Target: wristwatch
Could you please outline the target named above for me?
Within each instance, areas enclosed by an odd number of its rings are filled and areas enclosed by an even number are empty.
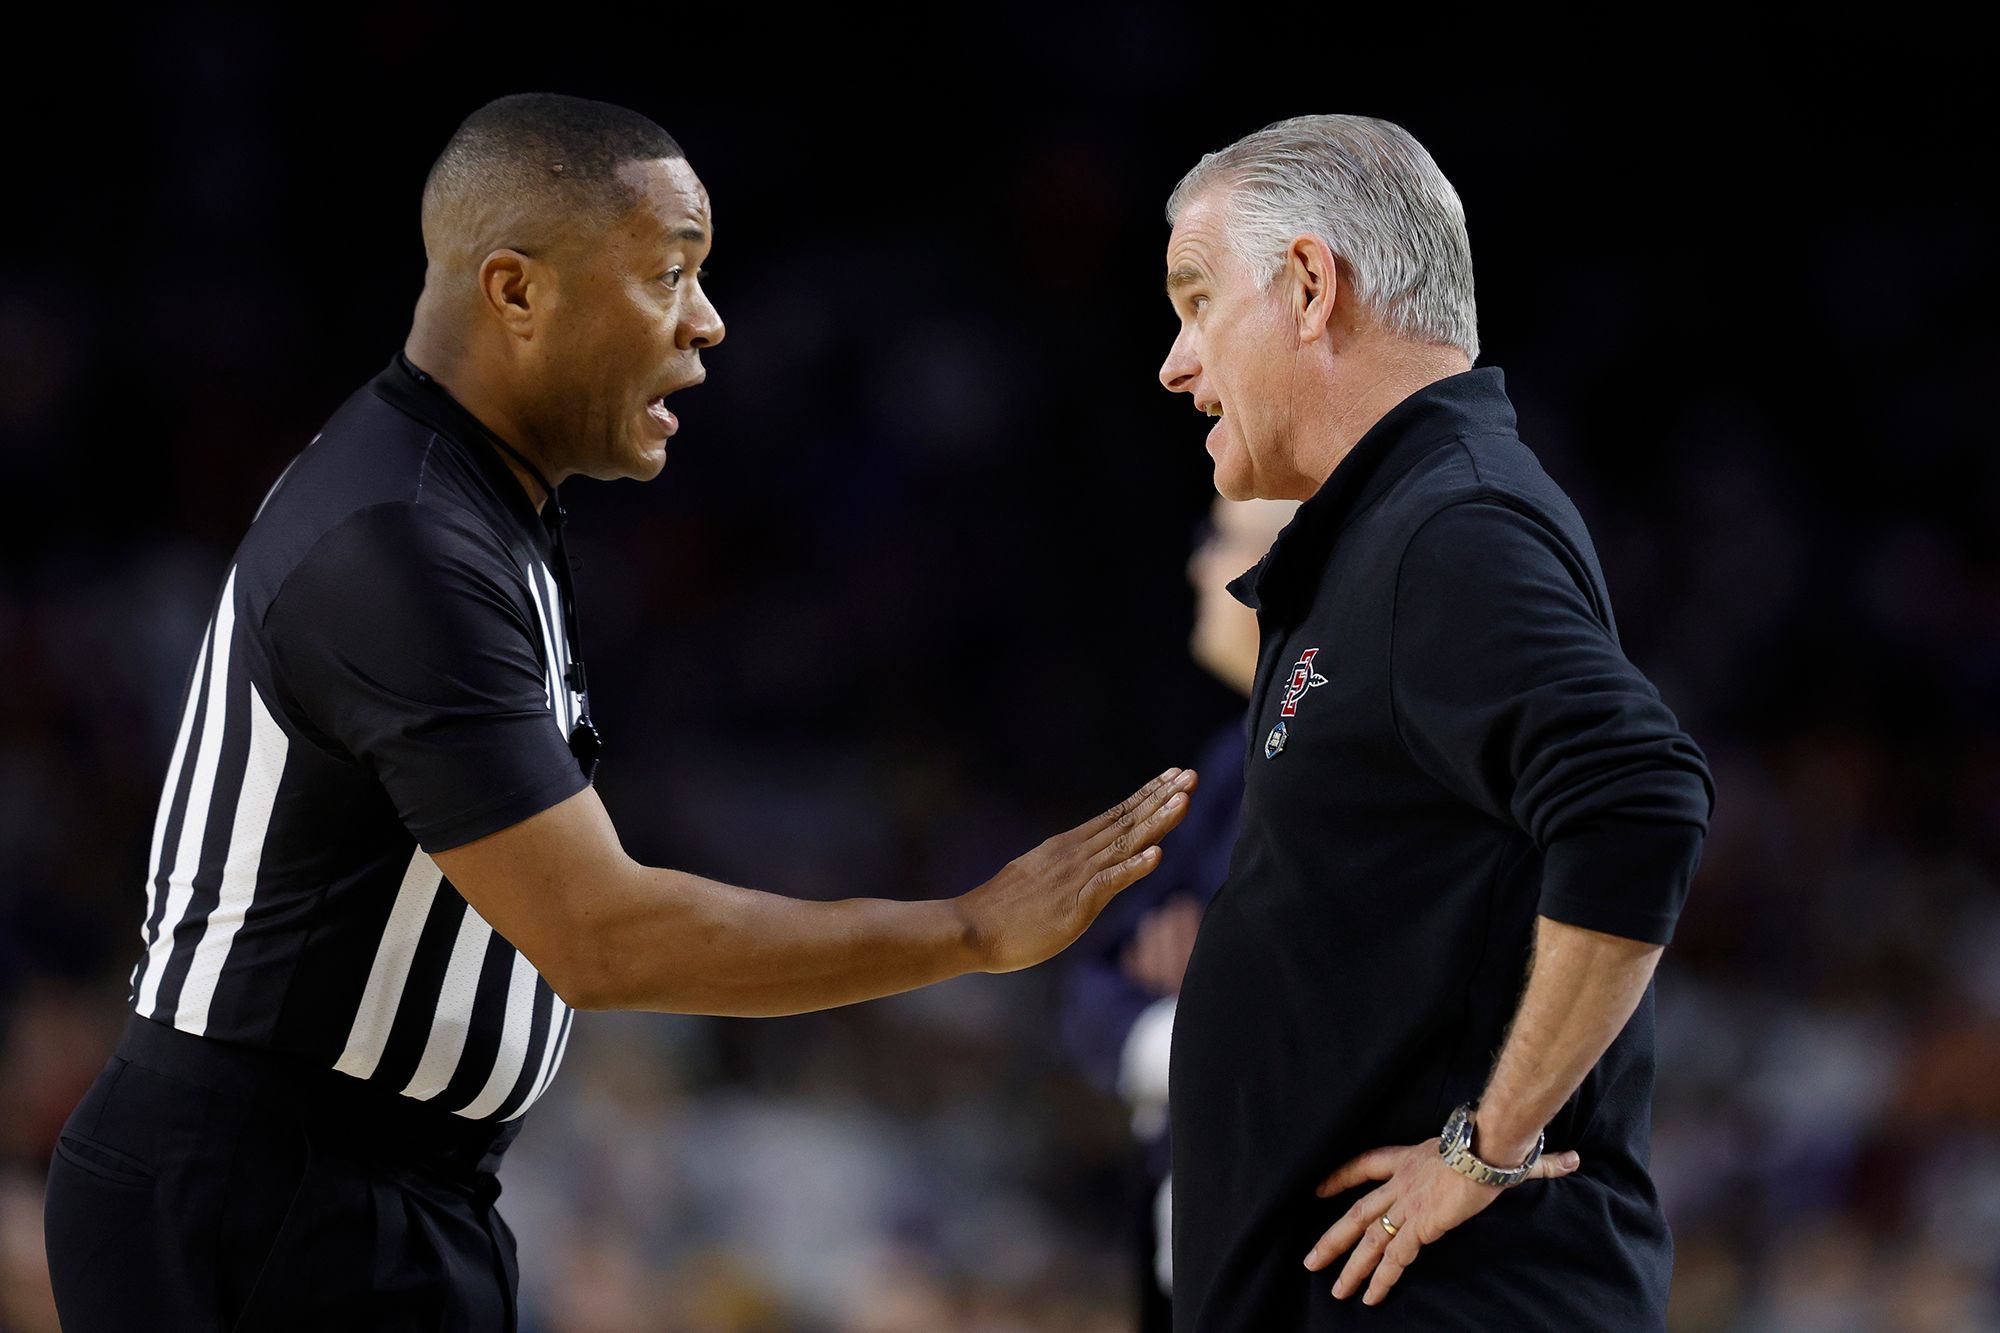
[[[1497,1168],[1479,1159],[1472,1151],[1474,1129],[1472,1120],[1473,1106],[1469,1103],[1461,1105],[1454,1110],[1441,1131],[1439,1153],[1445,1164],[1479,1184],[1502,1188],[1513,1186],[1527,1177],[1540,1160],[1545,1142],[1545,1132],[1540,1135],[1533,1150],[1522,1164],[1513,1168]]]

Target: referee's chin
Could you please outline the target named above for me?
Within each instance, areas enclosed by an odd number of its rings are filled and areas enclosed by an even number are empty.
[[[644,450],[635,469],[627,474],[632,479],[640,481],[651,481],[663,471],[666,458],[666,452],[664,444]]]
[[[666,440],[657,438],[642,438],[628,442],[615,467],[607,470],[611,477],[629,479],[643,482],[652,480],[663,471],[667,455]]]

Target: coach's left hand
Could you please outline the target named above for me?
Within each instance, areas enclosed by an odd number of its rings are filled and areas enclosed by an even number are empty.
[[[1320,1271],[1349,1249],[1354,1250],[1332,1289],[1333,1296],[1344,1299],[1368,1282],[1363,1304],[1378,1305],[1423,1247],[1488,1207],[1502,1189],[1477,1183],[1442,1161],[1435,1138],[1417,1146],[1380,1148],[1354,1158],[1329,1175],[1315,1192],[1324,1199],[1373,1181],[1386,1182],[1357,1201],[1315,1244],[1303,1262],[1309,1270]],[[1580,1158],[1574,1151],[1546,1155],[1526,1179],[1565,1177],[1578,1168]],[[1393,1239],[1381,1221],[1385,1216],[1396,1229]]]

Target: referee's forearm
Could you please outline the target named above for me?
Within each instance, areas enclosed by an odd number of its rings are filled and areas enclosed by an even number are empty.
[[[860,898],[823,903],[736,887],[674,870],[635,866],[627,884],[578,921],[566,1000],[576,1007],[756,1017],[811,1012],[906,991],[978,969],[980,959],[964,918],[952,900],[907,902]]]

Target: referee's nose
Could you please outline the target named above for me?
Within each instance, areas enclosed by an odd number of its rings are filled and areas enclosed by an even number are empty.
[[[718,311],[705,292],[700,289],[698,277],[696,283],[695,299],[683,307],[683,317],[677,330],[677,345],[682,350],[698,350],[715,346],[723,340],[726,330]]]

